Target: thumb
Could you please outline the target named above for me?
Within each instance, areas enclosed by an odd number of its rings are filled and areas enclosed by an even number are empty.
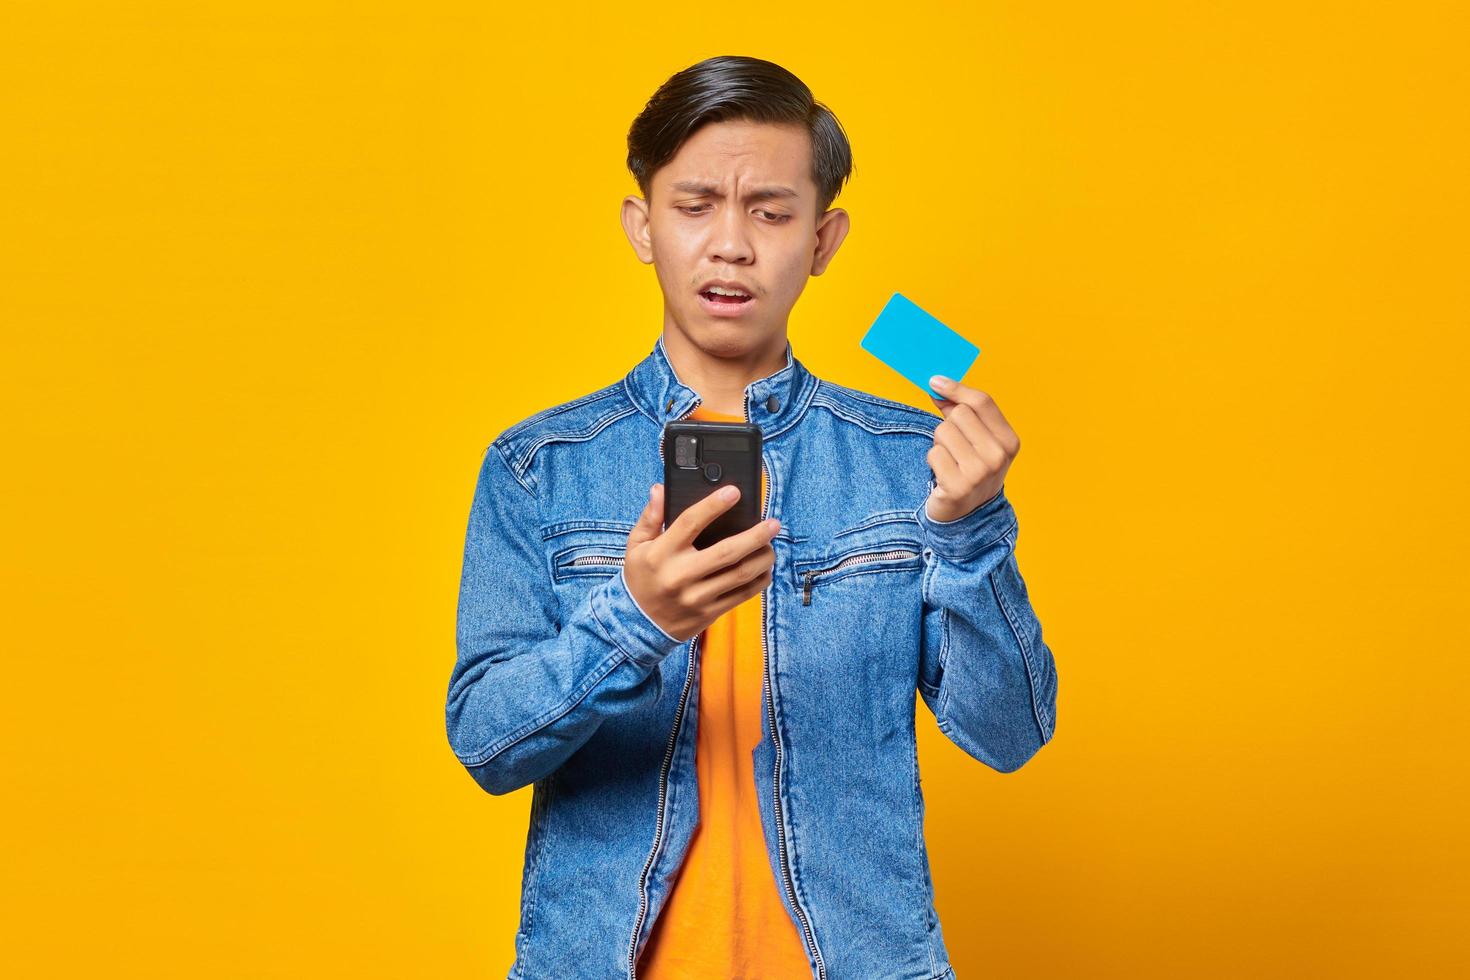
[[[627,549],[631,550],[634,546],[658,537],[662,530],[663,508],[663,484],[656,483],[651,486],[649,498],[627,540]]]

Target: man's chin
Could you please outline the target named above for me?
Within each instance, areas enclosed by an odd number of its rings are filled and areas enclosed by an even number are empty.
[[[705,315],[700,309],[690,310],[685,309],[674,318],[673,328],[677,328],[687,341],[709,355],[722,358],[747,357],[776,344],[785,345],[784,330],[770,321],[768,308],[759,317],[717,317]]]
[[[724,359],[748,359],[759,354],[777,341],[764,326],[753,323],[742,323],[721,322],[696,331],[692,339],[694,344],[707,355]]]

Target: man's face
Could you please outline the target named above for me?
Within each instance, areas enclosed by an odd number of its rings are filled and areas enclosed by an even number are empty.
[[[623,201],[623,225],[641,260],[653,263],[665,298],[665,327],[680,330],[694,345],[712,355],[723,357],[756,356],[784,346],[788,315],[811,275],[821,275],[847,231],[847,213],[835,208],[817,216],[817,189],[811,175],[811,140],[804,127],[731,121],[706,124],[685,142],[673,159],[653,175],[648,202],[631,196]],[[739,302],[714,297],[706,288],[712,278],[738,284],[751,297]]]

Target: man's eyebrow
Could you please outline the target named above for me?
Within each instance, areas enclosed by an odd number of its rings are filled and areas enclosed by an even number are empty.
[[[707,196],[721,196],[717,187],[709,183],[696,180],[683,180],[672,183],[672,188],[677,191],[691,192]],[[799,193],[794,189],[780,185],[772,185],[753,189],[746,197],[751,198],[799,197]]]

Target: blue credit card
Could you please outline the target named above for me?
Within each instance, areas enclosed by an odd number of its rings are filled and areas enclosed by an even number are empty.
[[[980,351],[978,347],[900,293],[894,292],[860,342],[861,346],[931,396],[943,396],[929,387],[929,377],[938,374],[961,382]]]

